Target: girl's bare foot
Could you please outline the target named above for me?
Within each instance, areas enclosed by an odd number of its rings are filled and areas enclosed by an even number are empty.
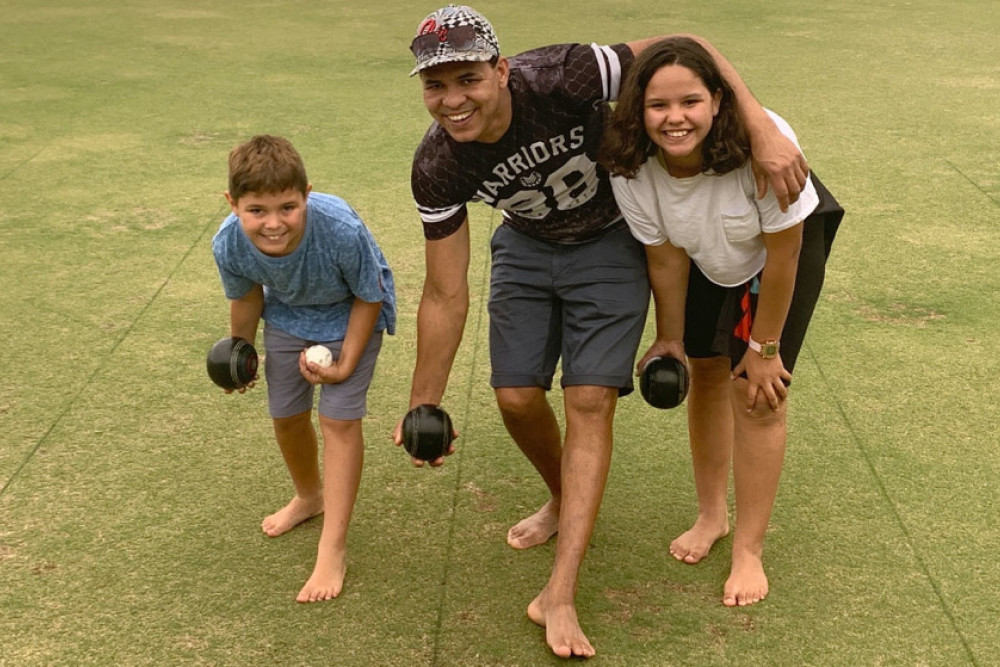
[[[669,551],[674,558],[687,564],[696,564],[707,556],[715,542],[729,534],[728,522],[724,518],[721,523],[699,517],[693,527],[679,536],[670,544]]]
[[[278,537],[303,522],[323,512],[323,498],[320,494],[313,498],[309,499],[302,498],[297,495],[283,508],[264,518],[261,524],[262,531],[270,537]]]
[[[723,604],[730,607],[751,605],[766,598],[769,591],[769,584],[763,568],[761,556],[753,554],[738,554],[734,552],[730,576],[724,587]]]
[[[550,500],[535,513],[519,522],[510,529],[507,536],[507,544],[516,549],[526,549],[543,544],[553,537],[558,531],[559,512],[555,500]]]
[[[545,600],[545,590],[528,605],[527,613],[530,619],[538,625],[546,629],[546,641],[555,655],[562,658],[578,657],[587,658],[592,657],[596,652],[580,627],[575,609],[572,604],[563,604],[547,606]]]
[[[343,549],[332,551],[322,549],[319,554],[312,574],[297,596],[296,601],[301,603],[322,601],[335,598],[341,593],[346,572],[346,554]]]

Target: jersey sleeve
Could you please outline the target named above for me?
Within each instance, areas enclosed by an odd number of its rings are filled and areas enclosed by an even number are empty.
[[[441,138],[434,139],[429,132],[416,151],[411,170],[411,188],[417,210],[422,222],[425,239],[430,240],[442,239],[456,232],[467,218],[467,201],[454,189],[454,184],[459,181],[461,176],[459,164],[443,149],[445,145]]]
[[[645,245],[654,246],[661,245],[669,240],[662,226],[656,223],[639,205],[632,188],[634,182],[619,176],[612,176],[611,181],[612,188],[619,208],[628,225],[633,237]]]
[[[562,44],[538,48],[518,54],[511,59],[511,66],[520,70],[528,85],[536,90],[541,90],[558,97],[581,109],[592,106],[596,102],[617,100],[624,74],[631,65],[634,59],[631,49],[625,44],[606,45],[590,44]]]
[[[606,45],[592,44],[586,45],[577,45],[570,53],[566,63],[566,86],[569,93],[589,100],[612,101],[617,100],[624,74],[634,59],[631,50],[626,44]]]

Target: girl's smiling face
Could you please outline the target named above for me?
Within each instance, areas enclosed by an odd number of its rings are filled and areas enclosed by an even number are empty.
[[[652,76],[645,90],[643,112],[645,129],[652,142],[659,147],[664,164],[671,175],[680,178],[693,176],[702,172],[702,146],[712,127],[714,118],[718,114],[722,95],[721,91],[710,91],[693,70],[677,64],[660,67]]]

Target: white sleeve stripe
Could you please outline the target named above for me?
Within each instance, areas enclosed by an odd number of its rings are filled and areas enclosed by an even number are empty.
[[[438,223],[447,219],[452,216],[460,210],[463,204],[442,208],[433,208],[417,205],[417,209],[421,219],[429,224]]]
[[[596,44],[592,43],[591,47],[594,52],[595,56],[601,75],[603,90],[603,99],[607,100],[609,91],[608,88],[608,64],[606,58],[602,53],[601,47]]]
[[[594,52],[601,74],[604,93],[604,99],[609,101],[616,100],[619,94],[622,75],[621,64],[617,53],[609,46],[600,46],[596,44],[590,44]]]

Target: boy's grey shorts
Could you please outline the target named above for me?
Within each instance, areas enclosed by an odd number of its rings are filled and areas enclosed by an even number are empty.
[[[633,391],[632,372],[636,351],[643,332],[650,294],[644,249],[623,224],[597,239],[583,244],[563,245],[536,240],[503,223],[492,237],[492,268],[489,304],[490,324],[491,385],[495,388],[533,386],[549,389],[560,357],[562,361],[562,386],[584,385],[617,387],[621,396]]]
[[[338,358],[343,341],[313,341],[301,339],[265,323],[264,333],[265,359],[265,375],[267,383],[269,411],[272,418],[284,418],[313,410],[314,386],[302,376],[298,366],[299,352],[314,344],[323,344],[332,350],[334,358]],[[319,414],[331,419],[344,420],[355,420],[363,418],[367,412],[366,397],[374,372],[383,337],[382,332],[375,332],[372,336],[354,372],[348,379],[340,384],[320,384]]]

